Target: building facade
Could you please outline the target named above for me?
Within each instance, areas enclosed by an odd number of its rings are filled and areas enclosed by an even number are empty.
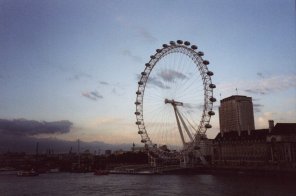
[[[270,149],[271,157],[270,161],[273,163],[280,164],[284,166],[291,165],[296,168],[296,123],[279,123],[273,128],[272,128],[271,132],[267,135],[266,140],[269,145]]]
[[[252,166],[250,165],[257,166],[266,165],[268,161],[271,157],[270,150],[267,145],[266,138],[268,133],[268,129],[264,129],[260,130],[241,131],[240,136],[237,131],[233,131],[227,132],[223,134],[219,133],[214,140],[213,145],[213,155],[212,160],[214,165],[237,166]]]
[[[253,111],[253,107],[252,98],[250,97],[238,95],[233,95],[235,96],[228,97],[221,100],[221,104],[219,108],[219,110],[220,132],[224,133],[228,132],[237,131],[239,132],[239,134],[243,131],[251,130],[255,130],[254,116]]]
[[[296,123],[279,123],[273,126],[273,122],[269,128],[269,129],[242,131],[239,135],[237,131],[231,131],[223,134],[220,132],[213,141],[213,146],[212,163],[216,165],[228,166],[229,167],[235,166],[240,167],[250,167],[263,168],[274,167],[278,169],[296,169]]]

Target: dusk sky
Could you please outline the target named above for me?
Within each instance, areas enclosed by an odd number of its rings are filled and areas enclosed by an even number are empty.
[[[137,133],[136,119],[134,113],[138,77],[156,49],[172,40],[187,40],[196,45],[205,53],[204,58],[210,61],[209,69],[214,72],[213,82],[217,87],[213,93],[218,100],[215,104],[216,115],[212,121],[213,128],[207,131],[208,138],[214,138],[219,131],[218,108],[220,99],[237,94],[253,97],[255,116],[255,125],[257,129],[268,127],[268,120],[273,119],[275,123],[282,122],[296,123],[296,16],[294,0],[260,0],[256,1],[234,0],[185,0],[139,1],[99,0],[93,1],[61,0],[30,1],[0,0],[0,134],[29,136],[67,140],[100,141],[112,144],[131,143],[140,143],[140,137]],[[28,123],[31,128],[37,127],[41,134],[28,128]],[[16,129],[12,129],[12,124]]]

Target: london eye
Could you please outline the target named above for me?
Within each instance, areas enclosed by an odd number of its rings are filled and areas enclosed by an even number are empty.
[[[177,40],[176,42],[171,40],[169,44],[164,44],[151,56],[149,62],[145,66],[139,77],[138,86],[135,103],[136,107],[135,116],[136,114],[136,123],[141,140],[145,145],[148,151],[163,159],[178,159],[184,154],[194,150],[199,149],[200,138],[204,136],[207,130],[211,128],[210,119],[215,114],[213,110],[213,104],[216,100],[213,95],[213,90],[216,86],[212,82],[213,72],[208,69],[209,61],[203,59],[204,53],[198,50],[197,46],[192,44],[188,41]]]

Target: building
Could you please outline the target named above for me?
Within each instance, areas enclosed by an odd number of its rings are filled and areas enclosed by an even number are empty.
[[[255,129],[253,109],[252,98],[250,97],[238,95],[235,95],[221,100],[221,105],[219,108],[220,132],[213,141],[212,150],[212,162],[214,165],[231,168],[245,168],[268,169],[288,169],[296,170],[296,123],[278,123],[274,127],[274,121],[270,120],[268,129]]]
[[[216,137],[213,142],[213,153],[212,160],[213,164],[217,165],[234,166],[251,166],[251,165],[255,166],[266,165],[271,158],[270,149],[269,149],[266,141],[266,137],[268,133],[269,129],[260,129],[262,130],[241,131],[239,136],[238,131],[229,131],[223,134],[220,132]]]
[[[271,131],[269,133],[266,138],[266,140],[270,147],[271,155],[271,162],[275,163],[286,164],[288,163],[289,165],[291,162],[296,169],[296,123],[278,123],[273,128],[273,120],[271,126],[272,127]]]
[[[236,131],[238,131],[238,135],[239,134],[243,131],[251,130],[255,130],[254,116],[253,111],[253,107],[252,98],[250,97],[239,95],[235,95],[222,99],[220,102],[221,104],[219,108],[220,131],[222,135],[223,134],[227,132]]]
[[[252,130],[239,132],[237,131],[229,131],[224,133],[220,132],[213,141],[213,146],[212,163],[216,165],[231,167],[262,168],[291,169],[296,170],[296,123],[277,123],[275,127],[272,120],[269,124],[269,129]]]

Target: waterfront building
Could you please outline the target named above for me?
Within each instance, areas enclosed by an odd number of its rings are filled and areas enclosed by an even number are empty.
[[[234,95],[229,97],[225,98],[220,101],[221,104],[219,108],[220,131],[222,134],[227,132],[238,131],[240,135],[241,131],[254,130],[255,128],[252,98],[250,97],[239,95]]]
[[[238,166],[256,165],[258,166],[267,164],[268,160],[270,159],[270,155],[266,140],[267,132],[268,134],[268,129],[260,129],[262,130],[241,131],[240,136],[237,131],[230,131],[223,134],[220,132],[216,137],[213,142],[213,155],[212,160],[214,165]]]
[[[292,164],[293,167],[296,168],[296,123],[278,123],[273,128],[273,121],[271,125],[272,126],[272,130],[271,131],[267,136],[266,140],[269,145],[271,153],[271,157],[270,161],[274,163],[288,164]]]
[[[255,129],[253,107],[252,98],[250,97],[239,95],[234,95],[221,100],[221,104],[219,108],[220,131],[213,141],[212,150],[212,164],[233,168],[231,167],[254,167],[258,168],[271,167],[275,166],[279,168],[292,169],[290,168],[296,169],[296,123],[278,123],[274,127],[274,121],[270,120],[269,123],[269,128],[265,129]]]
[[[229,167],[237,166],[240,167],[256,167],[260,168],[264,167],[275,166],[281,169],[296,169],[296,123],[277,123],[275,127],[273,121],[269,121],[269,129],[252,130],[242,131],[241,130],[240,135],[238,131],[229,131],[224,133],[220,132],[213,141],[213,146],[212,163],[216,165],[221,165]]]

